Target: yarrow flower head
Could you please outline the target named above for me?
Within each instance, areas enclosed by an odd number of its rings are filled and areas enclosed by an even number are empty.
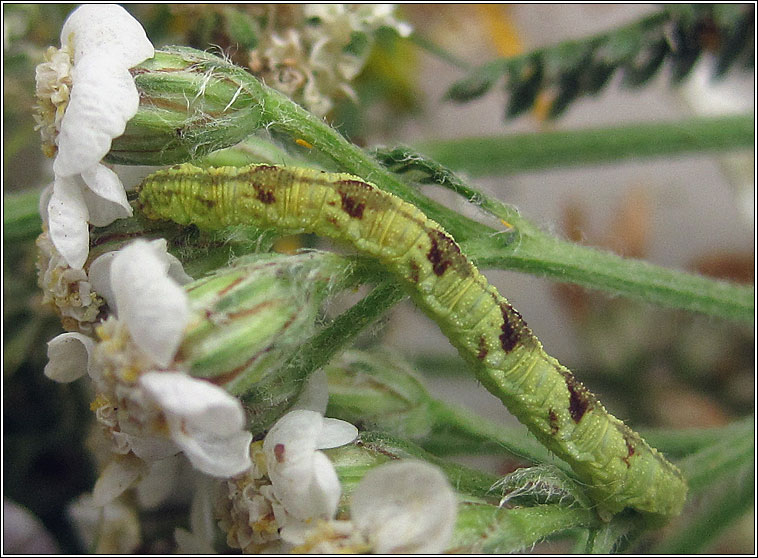
[[[347,4],[304,4],[296,7],[293,15],[289,9],[281,15],[282,23],[276,21],[278,12],[271,11],[266,27],[262,29],[258,47],[250,53],[249,66],[266,84],[286,94],[319,116],[327,115],[338,96],[355,96],[351,83],[365,65],[373,43],[373,33],[381,27],[392,27],[402,36],[408,36],[412,29],[407,23],[399,22],[394,16],[394,4],[353,5]]]
[[[89,224],[104,226],[119,218],[130,216],[132,212],[122,184],[115,172],[100,162],[110,149],[112,139],[123,133],[127,122],[136,114],[139,104],[139,95],[129,69],[154,55],[154,49],[140,24],[118,5],[93,5],[80,6],[69,16],[61,32],[61,49],[50,47],[43,62],[36,70],[38,106],[36,118],[43,140],[43,152],[56,158],[53,166],[55,178],[43,215],[49,229],[50,239],[62,256],[73,269],[81,269],[87,258],[89,247]]]
[[[127,488],[146,472],[145,465],[182,452],[198,470],[210,475],[223,477],[237,474],[250,467],[248,449],[252,435],[245,431],[245,415],[240,402],[221,388],[206,381],[194,378],[172,364],[190,318],[190,311],[186,293],[171,274],[186,277],[167,254],[164,240],[149,242],[139,239],[108,258],[104,256],[95,270],[90,269],[90,279],[96,284],[105,282],[105,277],[110,277],[109,285],[96,285],[118,317],[111,316],[96,329],[98,342],[80,333],[64,333],[48,343],[49,363],[44,371],[47,376],[62,383],[72,381],[87,373],[93,381],[97,396],[91,405],[101,426],[111,439],[113,452],[119,457],[106,467],[94,490],[95,501],[105,503]]]
[[[335,554],[345,553],[406,554],[437,554],[443,552],[451,539],[457,513],[456,497],[445,475],[437,468],[427,463],[413,460],[403,460],[382,465],[368,472],[360,482],[352,495],[350,507],[350,520],[335,520],[319,522],[316,526],[302,533],[303,543],[292,551],[298,553]]]
[[[341,494],[341,487],[335,469],[328,457],[320,450],[348,444],[356,438],[358,431],[352,424],[336,419],[324,418],[320,412],[308,409],[296,409],[283,416],[270,430],[263,441],[252,444],[251,450],[253,465],[246,473],[226,482],[226,488],[216,506],[222,529],[226,532],[228,545],[246,552],[281,549],[283,544],[300,541],[299,533],[309,524],[334,517]]]

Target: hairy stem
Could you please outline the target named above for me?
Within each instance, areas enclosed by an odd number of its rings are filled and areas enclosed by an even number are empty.
[[[291,360],[284,365],[285,369],[281,374],[271,375],[272,380],[261,382],[243,396],[242,400],[251,415],[255,416],[254,424],[250,424],[254,432],[261,432],[280,416],[294,402],[290,396],[274,400],[272,395],[282,392],[276,386],[302,384],[312,372],[323,366],[340,351],[344,349],[370,324],[377,319],[388,309],[407,295],[395,281],[389,280],[380,284],[366,297],[339,316],[302,346]]]
[[[473,176],[510,174],[549,168],[608,163],[629,159],[664,157],[680,154],[689,154],[752,148],[754,139],[752,114],[711,118],[696,118],[676,122],[648,123],[578,130],[517,134],[424,142],[415,146],[421,152],[453,169]]]
[[[523,234],[517,247],[505,249],[500,248],[488,238],[461,243],[462,247],[477,264],[485,268],[509,269],[553,278],[655,304],[692,311],[733,320],[747,322],[753,320],[754,306],[754,287],[740,285],[656,266],[641,260],[625,259],[612,253],[570,243],[541,234]]]

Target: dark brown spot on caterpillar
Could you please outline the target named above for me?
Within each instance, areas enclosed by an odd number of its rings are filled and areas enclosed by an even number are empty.
[[[486,339],[482,334],[479,339],[479,346],[478,344],[479,351],[476,357],[480,360],[484,360],[488,354],[488,350],[487,346]]]
[[[575,423],[579,423],[584,415],[591,407],[591,396],[585,386],[574,377],[572,373],[567,370],[559,370],[565,379],[569,392],[569,411],[571,416]]]
[[[438,276],[442,276],[446,270],[452,263],[450,260],[446,259],[443,250],[441,250],[435,233],[438,232],[433,230],[428,232],[431,244],[431,246],[427,255],[427,259],[431,262],[434,273]]]
[[[548,413],[549,421],[551,429],[551,435],[555,435],[559,430],[558,417],[555,411],[551,408]]]
[[[198,198],[197,201],[209,209],[214,208],[217,204],[218,203],[214,200],[202,198]]]
[[[635,453],[635,448],[629,436],[625,434],[623,437],[627,448],[627,455],[622,458],[628,468],[631,466],[630,459]]]
[[[415,260],[411,259],[409,263],[410,271],[410,280],[414,283],[418,283],[420,276],[420,268],[418,264]]]
[[[350,217],[360,219],[363,217],[363,213],[365,206],[365,201],[357,201],[347,193],[340,191],[339,193],[342,200],[342,208]]]
[[[523,321],[520,315],[511,305],[500,299],[499,304],[504,322],[501,326],[501,334],[499,337],[501,346],[506,353],[510,352],[517,346],[520,341],[520,332]]]
[[[284,463],[285,445],[280,443],[274,446],[274,454],[275,458],[278,463]]]
[[[257,199],[259,199],[262,203],[267,204],[273,204],[276,200],[273,191],[264,189],[263,187],[255,186],[257,194]]]

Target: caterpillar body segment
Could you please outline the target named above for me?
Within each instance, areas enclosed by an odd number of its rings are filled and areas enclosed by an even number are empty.
[[[202,169],[186,164],[152,174],[140,185],[139,204],[149,218],[164,219],[209,230],[243,224],[274,228],[286,232],[305,231],[348,243],[361,252],[374,257],[403,280],[415,301],[438,325],[476,372],[478,378],[543,444],[573,467],[605,518],[629,506],[654,518],[665,519],[680,513],[688,490],[680,471],[618,419],[612,416],[569,370],[548,355],[520,315],[463,254],[452,237],[416,207],[354,176],[267,165]]]

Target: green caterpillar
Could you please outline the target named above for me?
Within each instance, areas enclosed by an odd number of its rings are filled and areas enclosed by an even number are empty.
[[[417,304],[436,322],[465,359],[472,364],[478,379],[548,448],[570,464],[589,491],[603,518],[630,507],[659,520],[677,515],[683,507],[688,487],[679,470],[621,421],[608,413],[596,398],[569,371],[547,353],[516,310],[494,288],[461,251],[451,236],[414,206],[354,176],[267,165],[202,169],[185,163],[149,176],[139,189],[139,205],[146,216],[211,230],[239,224],[252,224],[288,232],[307,231],[351,244],[359,251],[374,257],[404,281]]]

